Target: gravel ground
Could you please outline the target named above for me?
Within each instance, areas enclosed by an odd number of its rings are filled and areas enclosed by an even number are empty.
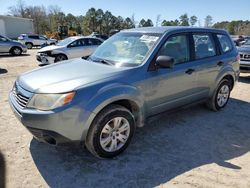
[[[250,188],[250,182],[250,100],[250,74],[242,74],[239,82],[233,90],[230,101],[225,109],[217,113],[209,111],[202,105],[195,106],[170,114],[164,114],[151,119],[144,128],[137,129],[136,134],[129,148],[120,156],[111,160],[102,160],[95,158],[85,150],[73,145],[58,147],[53,147],[36,141],[14,116],[8,104],[8,93],[11,89],[15,79],[19,74],[37,67],[35,56],[37,50],[29,50],[27,55],[16,57],[5,55],[0,55],[0,159],[0,188],[5,181],[6,187],[122,187],[195,187],[215,187]]]

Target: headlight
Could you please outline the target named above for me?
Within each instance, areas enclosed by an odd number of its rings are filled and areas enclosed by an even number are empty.
[[[71,102],[75,95],[75,92],[68,92],[70,93],[58,94],[34,94],[26,107],[33,108],[45,111],[54,109],[69,103],[70,102]]]

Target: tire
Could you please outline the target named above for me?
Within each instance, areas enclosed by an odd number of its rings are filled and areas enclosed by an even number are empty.
[[[13,47],[10,51],[10,53],[14,56],[18,56],[22,54],[22,49],[19,47]]]
[[[60,61],[67,60],[68,59],[66,55],[62,54],[58,54],[56,57],[54,62],[59,62]]]
[[[32,49],[33,45],[32,43],[28,42],[27,44],[26,42],[27,49]]]
[[[225,79],[221,80],[217,88],[214,93],[212,99],[211,97],[207,103],[207,105],[211,110],[215,111],[218,111],[225,107],[227,104],[229,100],[232,86],[229,80]]]
[[[124,151],[128,146],[135,131],[135,123],[134,118],[131,112],[127,109],[122,106],[118,105],[110,105],[104,109],[98,114],[94,120],[91,125],[86,139],[85,144],[87,148],[94,156],[102,158],[112,158],[118,155]],[[118,126],[115,129],[115,123]]]

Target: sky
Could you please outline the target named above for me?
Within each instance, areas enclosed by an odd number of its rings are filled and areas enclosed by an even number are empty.
[[[182,0],[114,0],[40,0],[24,0],[26,5],[42,5],[46,7],[50,5],[56,5],[60,7],[63,12],[67,13],[71,13],[74,15],[84,15],[89,8],[93,7],[97,9],[100,8],[104,10],[104,11],[109,10],[112,14],[116,16],[120,15],[123,17],[131,17],[134,13],[135,20],[139,22],[143,18],[149,18],[155,23],[157,15],[161,15],[161,20],[174,20],[179,18],[183,14],[187,12],[188,16],[196,15],[200,21],[201,25],[204,23],[204,19],[207,15],[211,15],[213,19],[213,22],[239,20],[250,20],[250,0]],[[0,0],[0,15],[8,14],[8,7],[12,6],[16,4],[18,0]]]

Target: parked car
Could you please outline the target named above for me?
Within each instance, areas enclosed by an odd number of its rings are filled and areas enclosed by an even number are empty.
[[[42,35],[32,34],[22,34],[18,37],[18,41],[19,41],[27,46],[28,49],[32,49],[33,46],[37,47],[38,45],[39,47],[45,44],[50,45],[54,45],[58,42],[57,41],[56,39],[49,39],[46,37]]]
[[[116,156],[127,148],[135,131],[136,127],[142,127],[148,117],[169,110],[199,102],[206,102],[212,110],[217,111],[225,107],[228,102],[230,93],[239,77],[239,58],[237,50],[227,32],[223,30],[187,27],[151,27],[147,28],[138,28],[122,31],[114,35],[97,48],[95,52],[86,60],[80,58],[63,62],[55,66],[47,66],[24,74],[18,77],[9,96],[9,102],[16,116],[23,124],[38,140],[52,144],[58,144],[66,142],[78,141],[85,144],[90,152],[95,156],[107,158]],[[205,43],[196,44],[194,39],[208,37]]]
[[[110,38],[106,35],[98,34],[97,32],[93,32],[90,36],[90,37],[94,37],[99,38],[104,40],[108,40],[106,39]]]
[[[9,53],[16,56],[19,55],[23,54],[21,53],[26,53],[27,51],[27,47],[21,43],[17,41],[15,41],[1,35],[0,36],[0,53]]]
[[[240,56],[240,71],[243,73],[250,73],[250,39],[248,40],[240,47],[238,49]]]
[[[50,64],[61,61],[73,58],[88,56],[92,54],[95,50],[103,41],[102,39],[90,37],[81,37],[78,36],[74,37],[70,37],[63,40],[53,46],[48,46],[43,48],[39,50],[37,55],[36,57],[40,65]]]

